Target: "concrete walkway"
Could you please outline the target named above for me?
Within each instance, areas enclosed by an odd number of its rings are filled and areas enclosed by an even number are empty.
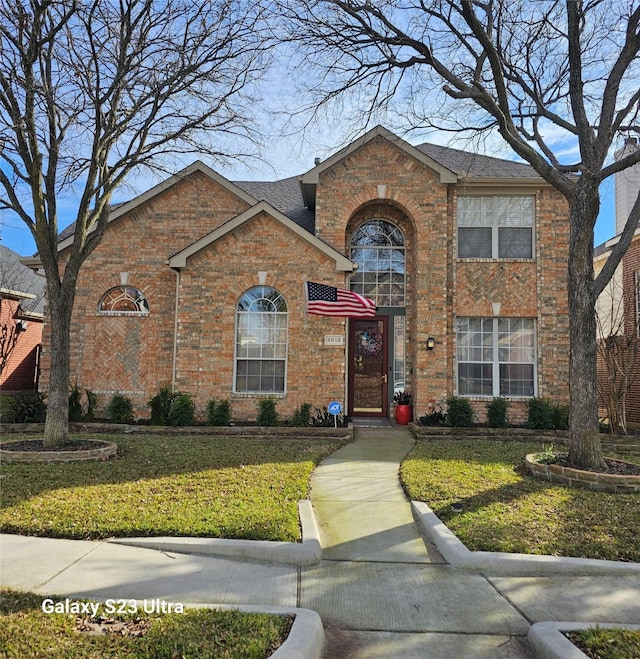
[[[302,569],[300,606],[317,611],[325,624],[326,646],[324,655],[327,659],[338,657],[437,657],[441,659],[468,657],[532,657],[524,639],[530,623],[489,581],[480,575],[462,572],[450,567],[429,540],[422,537],[398,478],[399,464],[415,443],[413,437],[406,427],[383,428],[356,428],[356,442],[341,449],[322,462],[311,478],[311,499],[319,522],[323,561],[319,565]]]
[[[398,480],[399,463],[415,443],[408,429],[400,427],[377,428],[355,427],[355,441],[324,460],[312,476],[311,498],[319,523],[322,560],[314,565],[299,565],[204,555],[188,541],[182,551],[162,542],[155,548],[114,544],[2,535],[0,546],[0,585],[64,597],[108,599],[157,599],[181,603],[242,605],[262,610],[301,611],[300,621],[311,611],[319,612],[324,629],[326,659],[352,659],[429,657],[435,659],[477,659],[551,657],[565,658],[567,654],[535,654],[526,638],[533,622],[564,621],[633,624],[640,623],[640,571],[635,563],[628,574],[606,571],[570,575],[562,571],[550,575],[545,569],[528,566],[524,576],[493,569],[488,561],[467,561],[465,569],[446,562],[432,541],[431,529],[416,523]],[[314,629],[320,619],[301,629],[304,642],[282,657],[308,659],[318,656],[322,631]],[[238,543],[238,556],[246,556],[246,544]]]

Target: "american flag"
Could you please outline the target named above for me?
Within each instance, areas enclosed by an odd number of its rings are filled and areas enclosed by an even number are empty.
[[[306,286],[307,313],[325,316],[358,317],[371,317],[376,315],[376,305],[374,301],[356,293],[331,286],[307,281]]]

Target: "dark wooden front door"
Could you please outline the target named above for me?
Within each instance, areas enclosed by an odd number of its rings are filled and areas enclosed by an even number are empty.
[[[388,356],[387,343],[388,317],[376,317],[368,319],[350,319],[349,372],[349,414],[353,416],[388,416]]]

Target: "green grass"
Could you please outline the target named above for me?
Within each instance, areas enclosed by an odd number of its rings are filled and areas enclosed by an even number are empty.
[[[531,477],[516,469],[527,453],[542,451],[542,444],[510,441],[438,440],[418,442],[401,467],[402,484],[411,500],[424,501],[470,550],[476,550],[569,556],[625,561],[640,561],[640,494],[612,494],[562,486]],[[456,513],[450,507],[453,502],[462,502],[464,512]]]
[[[44,596],[2,589],[0,596],[0,654],[8,659],[84,659],[88,657],[149,659],[198,658],[260,659],[270,656],[285,640],[291,625],[291,619],[274,615],[203,609],[192,609],[185,612],[159,615],[139,613],[131,617],[148,619],[152,622],[146,633],[141,637],[119,636],[114,634],[98,635],[76,631],[76,616],[72,614],[46,613],[41,609]],[[53,597],[56,602],[65,598]],[[118,621],[126,616],[117,616]]]
[[[637,659],[640,655],[640,631],[619,628],[605,629],[597,627],[568,633],[567,637],[586,654],[593,659]]]
[[[118,457],[102,462],[81,462],[62,464],[23,464],[1,465],[2,507],[0,511],[0,532],[77,539],[98,539],[115,536],[194,536],[285,541],[300,540],[297,501],[307,497],[310,472],[318,462],[343,444],[339,439],[317,439],[196,436],[145,436],[109,435],[109,439],[118,443]]]

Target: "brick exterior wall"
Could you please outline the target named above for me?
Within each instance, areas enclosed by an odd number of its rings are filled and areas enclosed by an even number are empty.
[[[38,381],[38,367],[43,325],[41,320],[28,318],[26,330],[20,332],[14,347],[9,354],[6,367],[0,375],[0,391],[4,392],[27,391],[33,391],[37,389]],[[16,324],[14,317],[19,306],[19,301],[8,298],[0,298],[0,324],[3,326]]]
[[[344,335],[347,345],[346,319],[312,316],[304,313],[303,279],[348,287],[344,274],[336,271],[336,262],[267,213],[260,214],[188,258],[179,276],[165,264],[168,258],[248,208],[246,203],[200,173],[175,185],[114,222],[80,273],[72,325],[72,380],[101,394],[104,405],[115,392],[131,396],[141,417],[149,416],[143,404],[173,377],[175,328],[176,332],[175,388],[193,395],[201,419],[209,399],[231,399],[232,414],[238,421],[255,419],[259,395],[233,394],[235,310],[239,298],[246,290],[259,284],[258,272],[267,272],[265,284],[282,293],[288,305],[288,355],[286,393],[279,396],[278,411],[288,417],[303,401],[325,406],[332,399],[346,401],[346,347],[324,345],[324,335]],[[566,275],[568,228],[566,202],[548,187],[526,187],[527,193],[536,195],[536,259],[485,261],[457,259],[455,210],[458,192],[453,184],[441,184],[439,175],[396,145],[378,135],[321,172],[316,194],[316,231],[319,238],[346,256],[352,233],[367,220],[381,217],[399,226],[406,238],[406,350],[407,388],[413,392],[415,416],[420,416],[455,392],[455,316],[492,316],[491,302],[502,302],[501,316],[536,318],[538,393],[563,404],[568,401],[568,337]],[[129,272],[129,284],[142,291],[149,303],[149,315],[138,316],[99,314],[98,304],[104,292],[120,283],[120,272]],[[523,193],[518,189],[495,186],[491,188],[465,188],[465,193]],[[524,402],[514,401],[511,409],[512,421],[524,421]],[[473,400],[482,421],[487,399]],[[436,337],[435,350],[426,350],[427,337]],[[49,337],[44,336],[45,373]],[[387,186],[382,199],[378,195],[378,185]],[[179,300],[176,324],[176,286]]]

